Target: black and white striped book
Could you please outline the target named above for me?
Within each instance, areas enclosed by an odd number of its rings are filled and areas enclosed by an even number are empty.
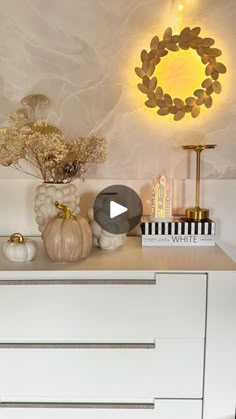
[[[141,229],[142,235],[155,235],[159,236],[166,235],[188,235],[186,236],[193,235],[191,236],[204,235],[210,236],[216,234],[216,223],[210,219],[201,221],[193,221],[182,218],[171,221],[164,222],[156,221],[155,222],[149,221],[143,221],[141,224]]]
[[[167,247],[167,246],[171,247],[176,247],[199,246],[215,246],[216,241],[214,235],[142,235],[142,246],[145,247]]]

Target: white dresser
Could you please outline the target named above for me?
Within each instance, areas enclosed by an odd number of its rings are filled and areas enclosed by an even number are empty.
[[[43,253],[42,246],[36,260],[27,264],[13,264],[0,256],[0,418],[7,419],[228,419],[234,419],[236,393],[234,368],[236,364],[235,350],[230,345],[236,342],[236,307],[236,264],[218,248],[141,248],[139,238],[129,238],[123,248],[115,251],[94,250],[88,259],[77,264],[57,264],[50,262]],[[223,383],[217,384],[218,363],[227,385],[227,394],[224,394]],[[230,361],[226,359],[229,352]]]

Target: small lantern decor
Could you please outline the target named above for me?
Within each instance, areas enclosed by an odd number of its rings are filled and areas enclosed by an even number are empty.
[[[209,209],[204,209],[200,207],[200,192],[201,170],[201,155],[204,150],[206,150],[215,149],[217,145],[215,144],[207,144],[203,145],[199,144],[201,145],[185,145],[181,147],[185,150],[191,151],[192,150],[196,152],[196,170],[195,193],[195,207],[186,209],[186,218],[189,220],[198,221],[205,220],[209,219]]]
[[[45,249],[50,259],[57,262],[75,262],[88,256],[92,248],[92,235],[90,227],[87,221],[79,215],[73,216],[68,206],[61,204],[56,201],[55,206],[62,211],[62,214],[52,218],[47,225],[43,233],[43,241]]]
[[[152,221],[157,221],[168,220],[172,219],[172,185],[171,181],[166,178],[163,174],[162,176],[158,177],[153,180],[152,191]]]
[[[3,253],[6,258],[13,262],[24,263],[33,260],[36,254],[37,248],[37,243],[34,241],[29,239],[25,239],[22,234],[18,233],[13,233],[15,234],[12,234],[9,240],[4,244],[3,249]]]

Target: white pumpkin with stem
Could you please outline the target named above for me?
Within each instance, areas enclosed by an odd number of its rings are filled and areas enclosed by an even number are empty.
[[[90,227],[86,219],[78,215],[77,216],[73,216],[69,207],[56,201],[55,206],[63,212],[62,215],[59,215],[51,219],[45,228],[43,234],[43,241],[45,249],[50,259],[57,262],[74,262],[85,258],[90,254],[92,247],[92,235]]]
[[[25,239],[22,234],[18,233],[13,233],[7,243],[4,244],[3,248],[3,252],[6,258],[13,262],[15,262],[22,263],[31,261],[35,257],[37,249],[37,244],[34,240]]]

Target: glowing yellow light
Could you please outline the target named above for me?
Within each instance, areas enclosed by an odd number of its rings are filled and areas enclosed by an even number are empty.
[[[160,85],[164,91],[169,93],[173,97],[178,97],[183,98],[191,96],[198,86],[201,86],[202,81],[206,78],[205,73],[205,68],[202,64],[200,57],[192,50],[184,51],[186,50],[181,50],[177,53],[171,53],[166,56],[157,67],[155,76],[156,75]]]
[[[176,17],[175,19],[174,28],[176,31],[179,30],[183,21],[181,17]]]
[[[178,6],[178,11],[183,11],[184,10],[184,6],[183,3],[179,3]]]
[[[180,49],[177,54],[170,51],[161,61],[156,67],[156,69],[152,77],[156,77],[158,81],[158,86],[163,88],[164,93],[168,94],[173,98],[181,98],[184,102],[186,97],[194,97],[195,90],[200,89],[202,83],[207,77],[205,73],[205,68],[199,55],[191,48],[184,50]],[[161,117],[156,118],[159,106],[153,108],[143,107],[145,99],[138,91],[137,84],[141,82],[139,77],[134,73],[129,75],[129,82],[132,87],[132,93],[129,97],[131,103],[136,107],[136,111],[140,112],[140,118],[147,122],[170,127],[170,122],[173,122],[173,115],[171,114]],[[176,35],[183,30],[185,21],[183,10],[193,6],[197,0],[180,0],[175,2],[175,8],[171,16],[173,31],[173,35]],[[140,45],[135,44],[132,59],[133,67],[137,66],[137,56],[144,47],[149,52],[150,39],[148,33],[147,36],[139,39]],[[213,96],[214,112],[208,112],[208,120],[216,118],[216,113],[218,116],[222,96],[214,94]],[[197,118],[193,121],[191,113],[187,112],[185,115],[185,125],[173,123],[173,127],[181,130],[181,126],[190,126],[194,123],[196,125],[201,123],[201,118]],[[225,95],[229,92],[230,80],[223,81],[223,90]],[[201,105],[201,115],[205,115],[208,111],[207,106]],[[217,40],[217,34],[211,33],[209,37]],[[188,17],[188,26],[194,26],[195,22],[189,21]],[[181,10],[178,14],[179,6]],[[209,28],[204,28],[205,32]]]

